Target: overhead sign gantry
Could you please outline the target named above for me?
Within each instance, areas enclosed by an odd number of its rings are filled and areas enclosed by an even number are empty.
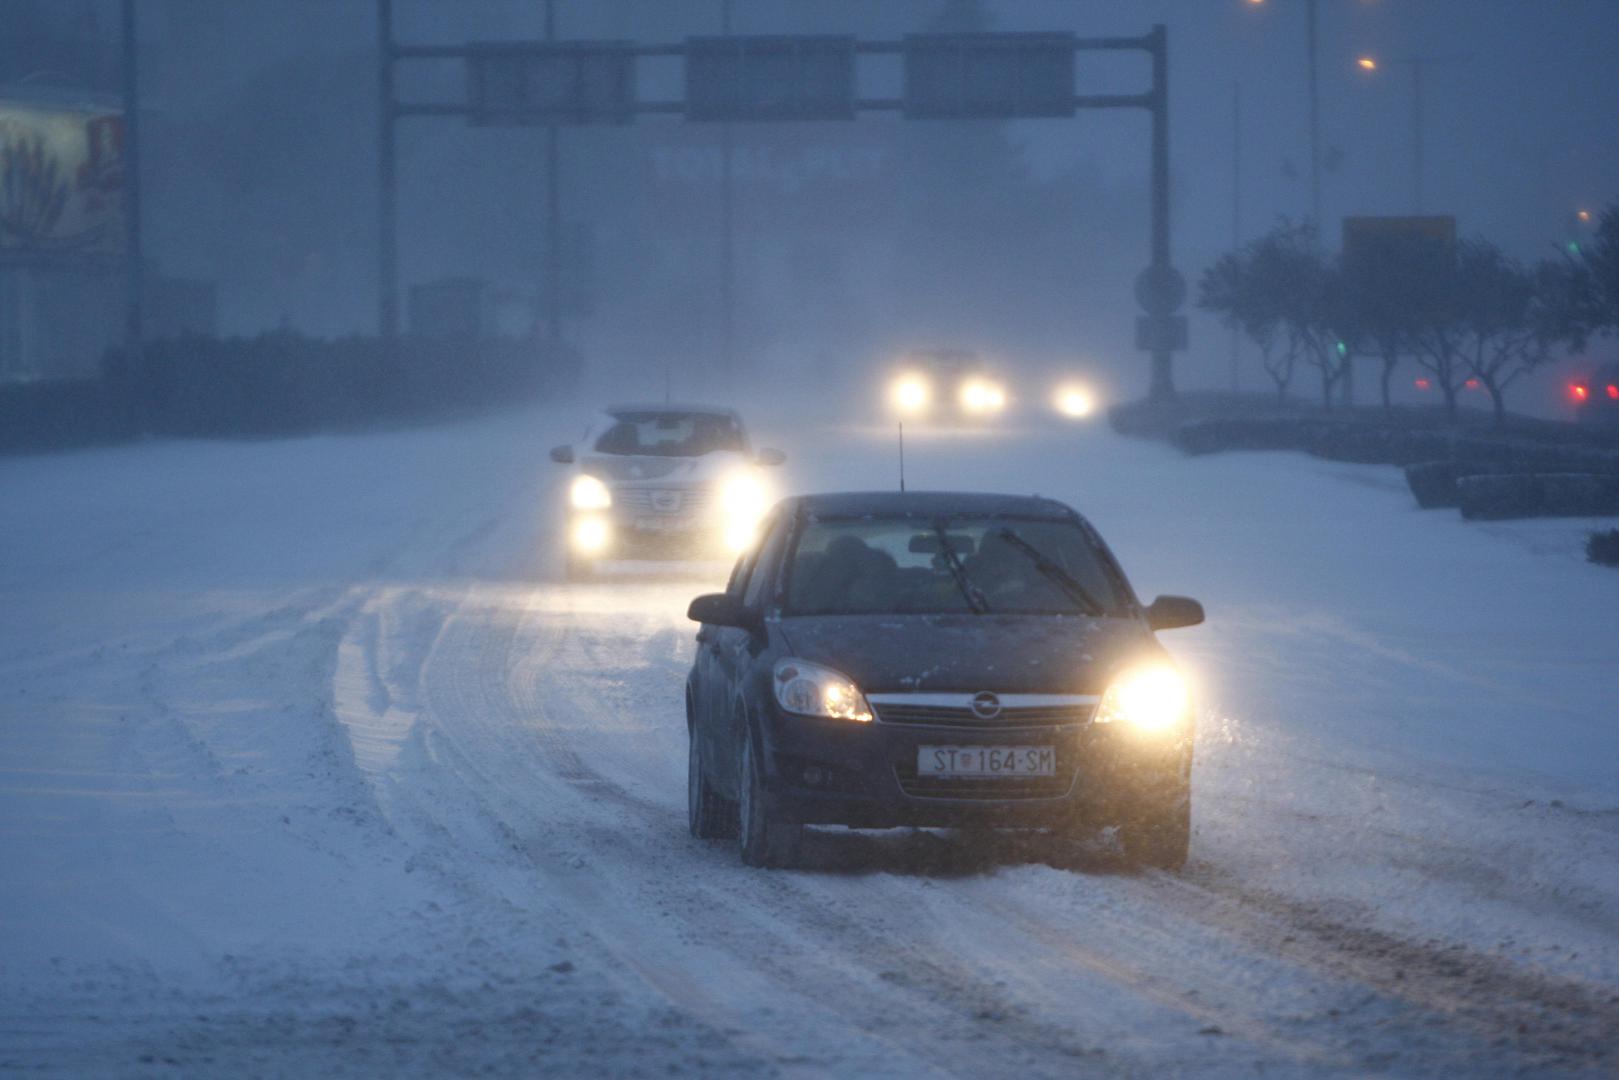
[[[624,125],[644,114],[672,114],[693,122],[728,123],[854,120],[866,112],[895,112],[914,120],[1071,119],[1080,109],[1145,109],[1151,117],[1149,258],[1135,289],[1144,312],[1136,322],[1137,346],[1151,354],[1150,396],[1173,397],[1172,353],[1186,347],[1186,318],[1179,314],[1186,284],[1171,262],[1168,170],[1167,31],[1161,24],[1140,37],[1093,37],[1041,32],[918,34],[887,41],[863,41],[845,35],[775,35],[692,37],[679,44],[645,45],[624,41],[519,41],[452,46],[396,44],[387,23],[389,0],[378,0],[383,19],[379,83],[382,92],[380,281],[382,333],[396,332],[398,319],[393,124],[403,116],[450,116],[483,126]],[[1151,84],[1138,93],[1084,95],[1076,93],[1077,55],[1085,51],[1144,51],[1152,61]],[[464,61],[467,91],[463,101],[407,103],[393,100],[393,64],[425,59]],[[656,57],[681,59],[684,68],[683,93],[674,100],[646,100],[637,92],[638,63]],[[901,97],[861,96],[860,57],[898,56],[903,72]]]

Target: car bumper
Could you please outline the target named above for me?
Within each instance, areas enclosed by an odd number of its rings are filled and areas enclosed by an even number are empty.
[[[726,531],[722,525],[706,519],[691,521],[643,517],[639,519],[620,518],[610,515],[574,511],[569,520],[568,538],[576,555],[588,558],[616,560],[732,558],[736,551],[727,542]],[[602,523],[603,540],[584,550],[577,541],[579,521],[591,518]]]
[[[871,722],[857,723],[775,715],[761,725],[764,794],[774,812],[789,821],[868,828],[911,826],[977,826],[1046,827],[1081,822],[1104,824],[1119,820],[1134,808],[1184,797],[1190,778],[1191,742],[1188,731],[1166,736],[1146,736],[1121,726],[1085,724],[1005,730]],[[1055,776],[1048,778],[933,779],[917,775],[918,752],[924,746],[1027,746],[1052,746],[1056,752]]]

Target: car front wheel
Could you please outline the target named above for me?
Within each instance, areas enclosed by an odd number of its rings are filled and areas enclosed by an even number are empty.
[[[709,783],[696,729],[692,728],[689,734],[688,777],[688,822],[691,835],[699,839],[712,839],[729,838],[736,835],[737,807],[729,801],[714,793]]]
[[[1170,797],[1151,801],[1132,809],[1118,825],[1118,836],[1125,858],[1134,865],[1169,870],[1179,870],[1188,858],[1191,826],[1190,815],[1191,800],[1189,788],[1184,788]]]
[[[739,838],[741,859],[747,866],[783,868],[792,866],[796,861],[803,828],[798,824],[779,821],[770,813],[765,803],[759,768],[749,739],[745,735],[740,766]]]

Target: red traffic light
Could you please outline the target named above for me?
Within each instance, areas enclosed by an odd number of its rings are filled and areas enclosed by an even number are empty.
[[[1610,399],[1619,400],[1619,385],[1613,384],[1609,384],[1606,388],[1607,395]]]
[[[1427,378],[1417,378],[1414,382],[1415,388],[1420,391],[1426,391],[1431,389],[1431,381]]]
[[[1465,388],[1471,390],[1476,390],[1480,389],[1481,385],[1480,381],[1476,378],[1468,378],[1464,384]]]
[[[1579,402],[1583,402],[1587,400],[1589,396],[1589,388],[1585,385],[1576,383],[1570,385],[1571,394],[1575,401]]]

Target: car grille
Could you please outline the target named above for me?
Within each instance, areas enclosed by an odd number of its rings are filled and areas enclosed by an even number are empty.
[[[874,705],[877,718],[882,722],[891,724],[963,728],[998,731],[1023,728],[1080,725],[1089,723],[1095,710],[1093,704],[1020,707],[1005,708],[995,719],[985,719],[976,715],[970,707],[885,703]]]
[[[612,492],[615,507],[635,513],[683,515],[700,514],[707,510],[712,500],[712,491],[705,487],[617,487]]]

